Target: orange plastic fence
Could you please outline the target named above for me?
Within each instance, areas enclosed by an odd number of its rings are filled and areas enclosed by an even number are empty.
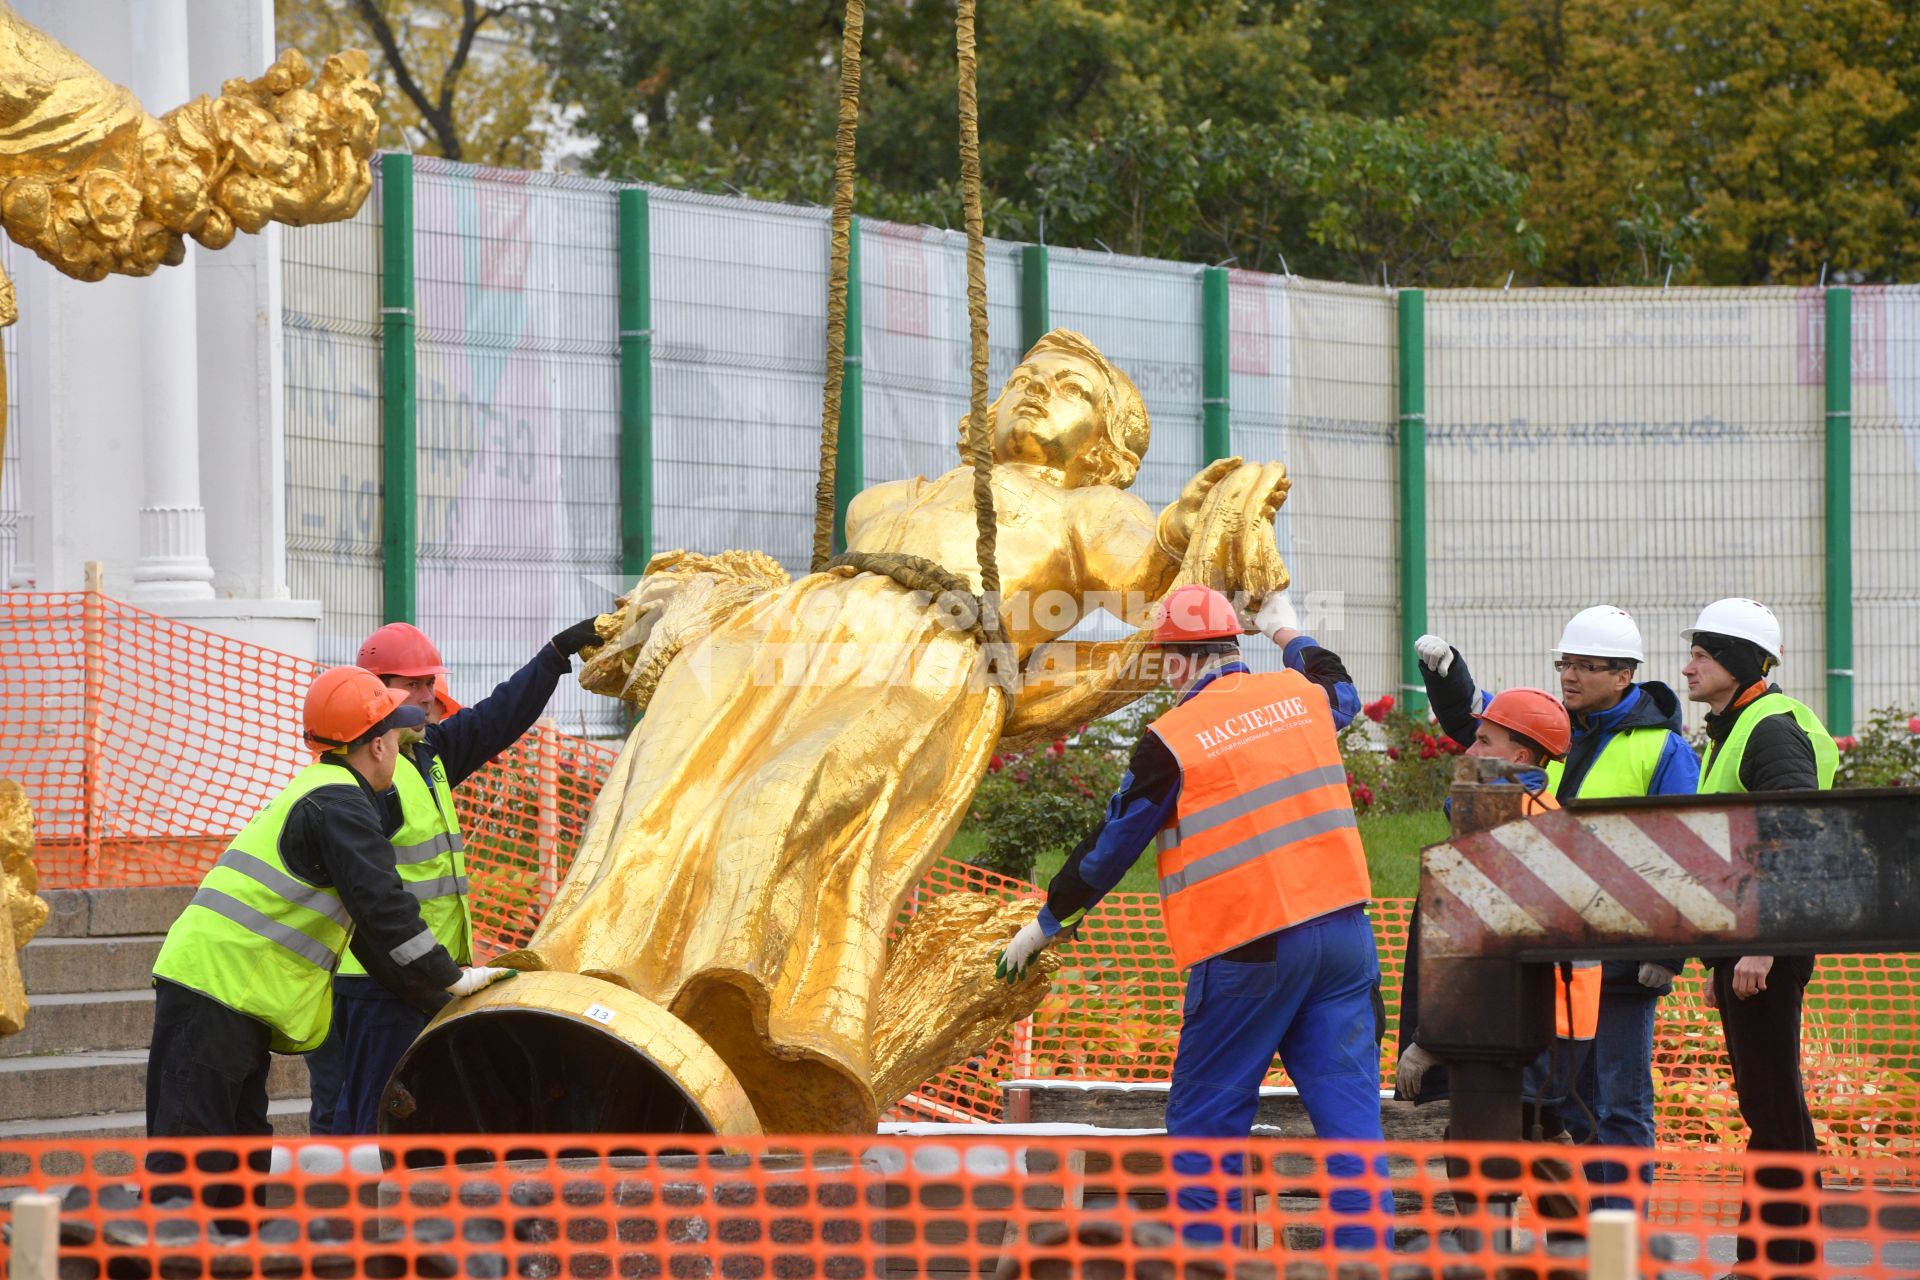
[[[1586,1275],[1592,1224],[1584,1172],[1558,1149],[1520,1146],[1393,1147],[936,1134],[851,1140],[648,1138],[483,1138],[353,1145],[319,1142],[20,1143],[0,1152],[0,1201],[31,1192],[60,1198],[59,1274],[69,1280],[161,1276],[419,1277],[725,1280],[878,1280],[882,1277],[1218,1277],[1337,1276],[1344,1280]],[[1738,1269],[1755,1280],[1798,1273],[1876,1277],[1912,1274],[1920,1264],[1920,1206],[1904,1191],[1920,1168],[1903,1161],[1856,1161],[1828,1168],[1821,1188],[1812,1165],[1793,1157],[1735,1161],[1699,1153],[1678,1157],[1689,1177],[1608,1187],[1631,1212],[1640,1275],[1718,1277],[1749,1242],[1753,1257]]]
[[[41,881],[50,887],[190,883],[198,880],[231,835],[309,758],[299,744],[299,710],[314,664],[200,630],[98,595],[10,593],[0,598],[0,772],[23,783],[37,808]],[[1151,895],[1112,895],[1062,948],[1066,967],[1039,1013],[980,1056],[945,1073],[895,1110],[899,1119],[998,1120],[1003,1082],[1017,1077],[1164,1082],[1170,1074],[1183,990]],[[1825,1149],[1850,1156],[1920,1156],[1920,959],[1903,955],[1823,957],[1809,992],[1802,1055],[1809,1093]],[[468,844],[478,939],[484,952],[524,943],[565,870],[614,753],[609,747],[541,728],[457,792]],[[1743,1143],[1719,1026],[1696,968],[1661,1005],[1655,1056],[1661,1146],[1718,1148]],[[1373,909],[1389,1017],[1396,1011],[1408,902],[1386,899]],[[957,890],[1032,897],[1034,886],[942,860],[917,896]],[[1393,1040],[1383,1046],[1382,1081],[1391,1083]]]

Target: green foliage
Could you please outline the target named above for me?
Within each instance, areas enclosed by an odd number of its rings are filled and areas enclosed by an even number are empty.
[[[1920,718],[1903,709],[1887,707],[1876,710],[1856,733],[1835,740],[1842,749],[1834,784],[1836,788],[1859,788],[1901,786],[1920,786]]]
[[[1193,125],[1142,119],[1091,137],[1056,139],[1028,168],[1051,235],[1080,243],[1097,238],[1118,251],[1174,259],[1234,258],[1242,268],[1358,280],[1377,275],[1383,265],[1394,278],[1442,283],[1488,272],[1490,262],[1538,263],[1542,242],[1519,215],[1527,182],[1501,164],[1493,140],[1446,136],[1419,121],[1362,119],[1345,115],[1301,111],[1271,124],[1207,119]]]
[[[1453,777],[1453,758],[1463,750],[1441,733],[1425,714],[1415,716],[1399,706],[1390,694],[1364,706],[1363,711],[1341,734],[1340,740],[1357,812],[1393,814],[1440,813]]]
[[[965,860],[1005,875],[1032,881],[1037,859],[1044,854],[1065,854],[1099,823],[1145,725],[1171,705],[1171,694],[1159,691],[1120,713],[1097,721],[1040,748],[994,758],[976,792],[962,832],[975,841]]]

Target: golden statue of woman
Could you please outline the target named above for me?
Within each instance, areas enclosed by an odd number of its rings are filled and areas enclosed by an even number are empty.
[[[931,981],[903,997],[898,973],[888,1007],[888,939],[904,902],[955,833],[1002,737],[1061,733],[1139,695],[1093,663],[1011,696],[981,671],[981,638],[887,575],[840,568],[781,585],[778,567],[753,556],[757,583],[719,605],[697,604],[701,626],[680,636],[592,811],[577,858],[528,948],[505,963],[604,978],[669,1011],[720,1056],[769,1132],[869,1132],[896,1090],[876,1086],[901,1027],[955,1017]],[[1107,600],[1138,623],[1183,573],[1261,596],[1286,584],[1272,541],[1272,515],[1287,491],[1284,468],[1215,463],[1158,516],[1128,492],[1149,443],[1149,418],[1136,386],[1084,337],[1059,329],[1037,343],[991,407],[994,506],[1007,635],[1023,661],[1075,625],[1089,601]],[[970,464],[937,477],[877,485],[855,498],[845,521],[850,551],[930,559],[980,589]],[[709,580],[741,575],[717,559],[671,555],[655,565]],[[1006,928],[997,921],[957,960],[992,978],[988,941]],[[507,983],[497,1000],[531,999],[538,984]],[[644,608],[696,589],[683,579]]]

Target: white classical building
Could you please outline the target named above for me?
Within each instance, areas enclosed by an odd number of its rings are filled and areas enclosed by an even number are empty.
[[[21,319],[8,336],[14,352],[8,452],[15,535],[9,587],[50,591],[81,589],[87,561],[102,561],[106,592],[199,625],[301,655],[313,654],[319,603],[289,598],[286,571],[280,227],[274,226],[213,253],[189,241],[185,263],[145,279],[70,280],[17,246],[10,253]],[[134,92],[156,114],[267,68],[276,54],[273,0],[12,0],[17,11]]]

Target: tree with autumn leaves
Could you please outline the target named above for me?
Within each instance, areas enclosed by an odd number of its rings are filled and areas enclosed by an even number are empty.
[[[1000,235],[1337,279],[1435,285],[1522,283],[1814,283],[1823,266],[1842,281],[1914,279],[1920,182],[1910,142],[1920,124],[1920,7],[1907,0],[1634,0],[1413,0],[1390,6],[1335,5],[1328,0],[992,0],[980,13],[982,122],[989,230]],[[560,134],[576,141],[588,169],[609,176],[818,204],[829,198],[843,0],[279,0],[283,43],[372,48],[389,93],[390,142],[487,164],[532,165]],[[867,9],[858,202],[862,214],[958,226],[951,4],[871,0]]]

